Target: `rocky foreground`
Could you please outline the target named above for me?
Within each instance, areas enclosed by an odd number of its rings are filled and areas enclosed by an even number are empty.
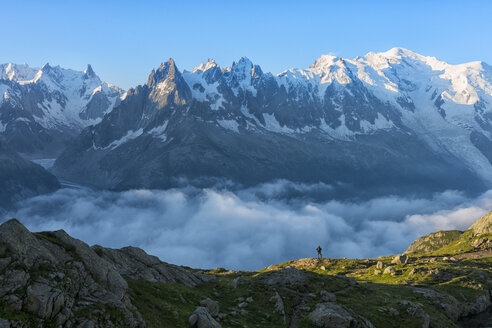
[[[438,232],[421,238],[414,242],[404,254],[376,259],[303,259],[269,267],[259,271],[198,270],[167,264],[137,248],[127,247],[118,250],[88,245],[62,231],[31,233],[15,218],[0,225],[0,328],[19,327],[195,327],[204,328],[233,327],[477,327],[490,325],[492,298],[492,212],[482,218],[466,231]]]

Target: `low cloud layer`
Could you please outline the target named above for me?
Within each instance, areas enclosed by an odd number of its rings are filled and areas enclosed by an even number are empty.
[[[191,188],[167,190],[134,190],[120,193],[85,189],[63,189],[50,195],[36,197],[23,202],[17,211],[9,213],[8,217],[16,217],[32,231],[63,229],[73,236],[88,243],[117,248],[129,245],[140,247],[167,262],[194,267],[211,268],[220,266],[233,269],[256,269],[293,259],[315,256],[315,247],[320,244],[326,257],[366,258],[403,252],[412,241],[422,235],[441,229],[466,229],[477,219],[492,208],[492,190],[474,199],[470,199],[460,192],[452,191],[436,194],[430,199],[391,197],[378,198],[358,203],[334,201],[318,202],[304,196],[331,188],[326,185],[299,185],[282,181],[231,193],[226,190],[198,189]]]

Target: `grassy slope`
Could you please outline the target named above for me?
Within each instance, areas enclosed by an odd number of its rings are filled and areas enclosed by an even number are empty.
[[[294,307],[301,302],[303,295],[307,295],[299,323],[299,327],[312,327],[307,314],[314,309],[316,304],[323,302],[319,293],[322,289],[336,293],[338,303],[371,321],[377,327],[392,327],[396,326],[421,327],[424,320],[407,313],[404,301],[420,304],[423,310],[431,316],[434,327],[454,327],[455,323],[443,314],[440,305],[418,293],[414,292],[414,286],[430,287],[442,293],[453,296],[462,304],[473,303],[479,296],[484,295],[484,289],[492,289],[491,258],[451,262],[440,259],[432,263],[422,257],[405,266],[394,266],[398,273],[394,276],[386,275],[374,275],[376,261],[352,260],[331,260],[323,263],[326,270],[320,270],[321,264],[305,268],[308,279],[304,285],[275,288],[284,300],[288,323]],[[209,297],[219,302],[221,312],[228,314],[232,311],[238,311],[238,298],[252,296],[255,301],[246,307],[247,315],[229,315],[220,323],[225,327],[241,327],[245,325],[249,327],[284,327],[281,315],[273,313],[273,305],[270,299],[274,294],[274,289],[266,286],[260,280],[261,276],[269,273],[265,271],[257,273],[249,273],[244,283],[233,289],[232,280],[239,274],[219,274],[218,280],[193,288],[175,284],[152,283],[144,281],[129,280],[132,300],[150,327],[188,327],[187,319],[198,305],[200,300]],[[446,275],[442,277],[431,277],[422,271],[438,269]],[[347,279],[334,275],[343,274],[357,279],[358,284],[350,285]],[[273,269],[297,264],[293,261],[278,266]],[[419,274],[409,275],[412,269],[422,270]],[[382,260],[389,264],[391,259],[387,258]]]
[[[313,327],[307,315],[315,309],[316,304],[323,302],[319,292],[323,290],[334,292],[337,298],[337,302],[353,313],[358,320],[364,320],[357,316],[362,316],[370,321],[377,327],[421,327],[425,318],[409,314],[408,309],[409,302],[422,309],[431,316],[431,324],[435,327],[455,327],[456,323],[445,314],[439,302],[416,291],[418,287],[425,287],[453,297],[464,307],[475,302],[478,297],[484,295],[486,290],[492,290],[492,258],[447,260],[443,257],[474,251],[471,243],[477,238],[465,231],[460,239],[450,238],[449,243],[441,248],[426,254],[413,254],[409,263],[405,266],[392,265],[391,257],[379,258],[386,265],[391,265],[396,269],[396,275],[375,274],[377,260],[335,259],[325,259],[320,263],[313,259],[304,259],[271,266],[257,272],[208,272],[218,276],[217,280],[192,288],[175,284],[152,283],[144,281],[129,280],[130,294],[134,303],[150,327],[160,327],[165,326],[188,327],[187,319],[198,305],[200,300],[208,297],[219,302],[221,312],[228,315],[221,321],[222,327],[285,327],[282,315],[273,312],[273,303],[269,300],[277,290],[284,300],[287,325],[295,308],[302,302],[303,307],[300,312],[299,327]],[[306,272],[307,278],[305,284],[290,286],[267,286],[261,282],[262,276],[289,266],[293,266]],[[229,315],[233,311],[239,312],[238,298],[254,297],[254,302],[248,305],[246,315]],[[236,288],[232,287],[232,280],[241,275],[245,281]],[[354,278],[357,284],[351,284],[347,277]],[[440,272],[433,276],[432,272]]]

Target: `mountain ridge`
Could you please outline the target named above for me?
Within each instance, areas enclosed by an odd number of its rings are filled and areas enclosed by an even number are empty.
[[[61,186],[55,176],[48,172],[40,166],[23,158],[0,142],[0,214],[5,210],[12,208],[17,201],[38,195],[45,194],[56,191]]]
[[[351,60],[324,56],[308,69],[288,70],[275,76],[262,70],[245,57],[223,69],[211,60],[196,67],[191,71],[180,71],[172,58],[150,74],[148,83],[129,92],[121,103],[99,123],[86,129],[55,163],[54,172],[67,179],[87,180],[86,169],[78,166],[78,162],[87,163],[96,174],[101,187],[118,189],[148,187],[165,188],[174,186],[173,177],[215,179],[222,176],[235,182],[252,184],[283,178],[298,181],[308,181],[304,172],[316,172],[321,182],[356,185],[353,177],[380,171],[395,172],[395,176],[387,177],[389,181],[437,180],[432,190],[459,189],[476,190],[492,183],[492,155],[488,150],[492,144],[492,77],[482,64],[450,65],[436,59],[400,49],[394,49],[384,53],[373,53]],[[455,174],[466,176],[469,183],[459,184],[448,179]],[[204,159],[190,152],[194,146],[210,152]],[[360,157],[360,163],[351,163],[351,155],[340,151],[341,146]],[[182,164],[178,156],[185,156],[193,165]],[[148,183],[146,175],[164,176]],[[252,161],[243,167],[238,158]],[[229,174],[216,162],[232,169]],[[386,141],[391,138],[396,141],[390,147]],[[138,177],[129,177],[130,168]],[[411,166],[422,166],[415,173]],[[341,172],[345,160],[347,172]],[[115,167],[116,162],[128,167]],[[265,172],[261,178],[256,172]]]
[[[90,65],[82,72],[51,65],[47,63],[40,68],[31,68],[27,64],[19,65],[10,63],[0,65],[0,138],[17,151],[31,157],[54,157],[60,153],[67,140],[77,135],[81,129],[100,120],[105,113],[111,110],[113,106],[119,102],[123,92],[120,88],[100,80]]]

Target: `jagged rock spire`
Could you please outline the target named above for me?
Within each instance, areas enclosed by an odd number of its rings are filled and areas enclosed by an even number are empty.
[[[188,85],[183,78],[182,75],[176,66],[174,61],[171,57],[167,62],[161,64],[158,69],[152,71],[148,79],[147,85],[151,90],[151,98],[159,104],[160,108],[171,102],[181,105],[186,104],[192,97],[191,91]]]
[[[86,69],[84,71],[84,77],[87,78],[92,78],[96,77],[96,75],[92,68],[93,67],[89,64],[88,64]]]

